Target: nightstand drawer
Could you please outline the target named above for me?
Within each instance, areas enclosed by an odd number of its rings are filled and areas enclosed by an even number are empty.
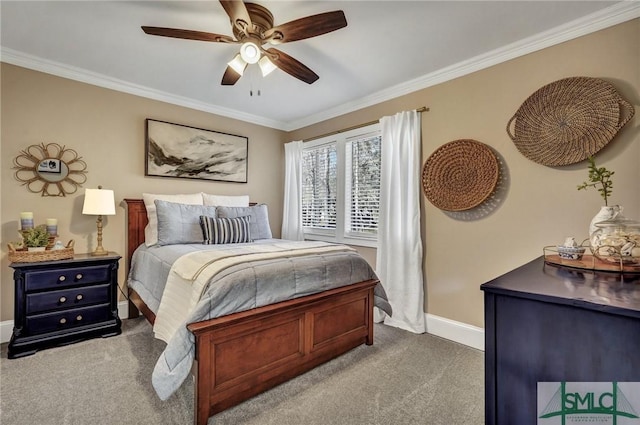
[[[85,286],[47,292],[26,294],[26,314],[31,315],[38,313],[55,310],[62,310],[70,308],[81,307],[94,304],[104,303],[110,301],[110,285],[106,284],[94,286]]]
[[[79,308],[30,316],[26,316],[26,330],[30,333],[37,333],[61,330],[106,321],[113,317],[108,303],[101,305]]]
[[[110,276],[110,267],[107,263],[103,265],[83,267],[78,267],[66,269],[65,268],[37,271],[32,271],[25,274],[25,289],[27,292],[64,287],[109,282]]]

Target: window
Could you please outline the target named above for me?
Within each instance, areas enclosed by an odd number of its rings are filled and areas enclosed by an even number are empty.
[[[346,132],[305,143],[302,160],[302,218],[305,238],[341,242],[355,245],[376,246],[380,193],[380,136],[379,123],[374,125]]]

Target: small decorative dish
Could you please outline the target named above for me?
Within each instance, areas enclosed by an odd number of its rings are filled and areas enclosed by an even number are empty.
[[[560,246],[560,245],[556,248],[561,259],[576,260],[581,260],[585,252],[586,247],[580,246]]]

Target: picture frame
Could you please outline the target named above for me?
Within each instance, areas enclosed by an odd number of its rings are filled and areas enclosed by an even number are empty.
[[[145,176],[169,177],[219,181],[225,182],[246,183],[248,168],[248,141],[247,137],[147,118],[145,128]]]
[[[38,173],[50,173],[61,174],[61,163],[60,159],[50,158],[46,158],[38,163],[37,170]]]

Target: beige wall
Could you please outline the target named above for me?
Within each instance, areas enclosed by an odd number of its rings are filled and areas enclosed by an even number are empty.
[[[73,238],[76,252],[88,252],[96,247],[96,217],[81,215],[84,188],[95,188],[99,185],[114,190],[117,204],[126,197],[140,198],[142,193],[182,193],[203,192],[219,194],[248,194],[253,201],[268,203],[271,225],[275,234],[279,236],[282,213],[283,164],[285,132],[93,86],[2,63],[1,70],[1,138],[1,228],[2,256],[0,276],[1,320],[13,320],[13,288],[12,271],[8,266],[7,243],[18,240],[19,216],[20,211],[33,211],[37,224],[42,224],[46,218],[58,218],[59,234],[65,243]],[[248,183],[243,184],[144,176],[144,138],[145,118],[151,118],[249,137]],[[14,177],[13,158],[30,145],[55,142],[77,151],[87,164],[87,181],[77,193],[64,197],[44,197],[27,191]],[[125,210],[118,205],[115,216],[106,216],[103,237],[104,248],[125,254]],[[120,266],[120,285],[124,286],[125,261]]]
[[[371,107],[286,134],[263,127],[100,88],[2,64],[1,194],[0,219],[2,228],[1,320],[13,319],[13,287],[6,254],[6,243],[16,239],[19,211],[32,210],[39,220],[57,215],[63,240],[76,239],[76,252],[86,251],[95,240],[95,219],[82,216],[82,192],[65,198],[45,198],[29,193],[13,179],[12,158],[31,143],[56,142],[78,151],[88,163],[88,180],[84,187],[94,188],[99,184],[115,190],[117,199],[140,196],[141,192],[180,193],[201,191],[224,194],[248,193],[254,201],[269,203],[272,229],[279,234],[282,213],[283,161],[283,141],[304,139],[369,121],[403,110],[426,106],[431,110],[422,114],[422,163],[440,145],[456,139],[471,138],[490,145],[504,161],[504,179],[490,208],[481,208],[465,213],[444,213],[422,197],[423,216],[421,232],[425,249],[426,312],[477,326],[483,326],[483,301],[479,285],[541,255],[543,246],[559,243],[568,235],[585,238],[589,223],[602,202],[596,191],[578,192],[575,187],[587,178],[586,163],[556,168],[541,166],[521,156],[505,132],[506,123],[529,95],[545,84],[569,76],[593,76],[611,81],[623,96],[639,109],[640,103],[640,20],[635,20]],[[144,177],[144,121],[147,117],[249,136],[249,184],[237,184]],[[640,119],[637,115],[607,147],[597,154],[597,162],[615,171],[612,203],[623,204],[628,217],[640,219],[640,139]],[[108,217],[104,237],[104,247],[124,253],[124,210],[119,207],[117,215]],[[375,250],[361,249],[372,265],[375,260]],[[124,283],[124,269],[119,282]]]
[[[427,106],[431,110],[422,114],[422,163],[441,145],[456,139],[475,139],[492,147],[503,161],[504,180],[491,204],[465,213],[446,213],[438,209],[422,196],[422,236],[425,252],[424,270],[427,313],[478,326],[483,326],[483,296],[479,288],[481,284],[541,255],[545,246],[561,243],[567,235],[580,240],[587,237],[589,223],[603,201],[595,190],[577,192],[576,187],[587,178],[586,162],[557,168],[543,166],[529,160],[519,153],[505,131],[506,124],[527,97],[544,85],[564,77],[585,76],[601,78],[611,82],[626,99],[640,109],[640,18],[448,82],[290,133],[290,140],[300,140],[373,120],[404,110]],[[612,203],[624,205],[626,216],[640,220],[640,121],[640,111],[596,157],[597,163],[615,171]]]

